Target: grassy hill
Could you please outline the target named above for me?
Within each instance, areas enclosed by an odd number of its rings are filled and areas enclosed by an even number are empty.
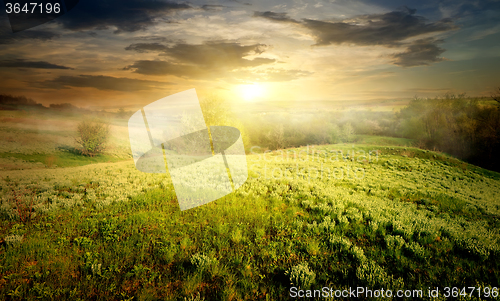
[[[311,146],[248,156],[249,180],[234,193],[204,206],[180,212],[168,175],[146,174],[136,170],[131,160],[74,167],[2,171],[0,179],[0,299],[143,300],[289,300],[291,287],[346,289],[360,287],[388,290],[422,290],[422,300],[428,300],[428,288],[439,288],[440,299],[445,300],[445,287],[481,287],[482,298],[500,284],[500,174],[477,168],[446,155],[405,146],[381,145],[384,140],[376,139],[373,144]],[[479,300],[477,288],[471,295],[461,296],[463,300]]]
[[[24,111],[0,111],[0,155],[0,171],[8,170],[31,169],[79,166],[102,162],[114,162],[121,161],[131,158],[128,137],[127,120],[113,119],[106,120],[110,125],[110,139],[106,153],[92,158],[81,156],[77,150],[75,141],[77,124],[87,116],[65,113],[36,111],[36,113]]]

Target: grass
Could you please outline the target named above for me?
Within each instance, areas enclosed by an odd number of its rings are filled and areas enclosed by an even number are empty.
[[[34,154],[30,155],[15,153],[0,153],[0,158],[16,158],[27,162],[31,162],[35,163],[39,162],[48,167],[69,167],[82,166],[92,164],[107,162],[117,162],[125,160],[125,158],[119,158],[111,155],[105,154],[100,154],[93,157],[87,156],[83,156],[76,153],[76,151],[63,151],[52,154]]]
[[[306,160],[283,161],[280,152],[269,152],[265,162],[261,154],[248,156],[250,179],[237,192],[203,206],[180,212],[173,188],[167,176],[141,174],[129,161],[60,169],[60,178],[47,178],[45,189],[37,185],[44,173],[13,171],[1,180],[3,197],[0,225],[0,299],[149,299],[180,300],[197,298],[205,300],[288,300],[291,284],[317,288],[325,286],[339,289],[358,285],[389,289],[425,289],[429,287],[499,286],[499,249],[500,178],[497,173],[486,172],[441,154],[409,147],[362,145],[330,145],[310,147]],[[27,187],[26,200],[33,194],[38,196],[34,217],[28,222],[8,214],[9,190]],[[343,178],[315,177],[313,168],[362,169],[366,172],[361,180],[345,174]],[[270,170],[289,168],[288,178],[273,177]],[[369,159],[361,156],[376,149],[378,156]],[[337,161],[328,156],[341,152]],[[137,181],[143,185],[134,188]]]
[[[250,179],[237,191],[206,205],[181,212],[169,175],[139,173],[128,154],[125,120],[111,121],[114,130],[108,154],[92,157],[81,157],[70,144],[71,131],[53,126],[44,128],[36,121],[37,130],[17,124],[23,113],[15,112],[3,123],[4,133],[14,148],[0,152],[0,164],[7,161],[15,170],[2,170],[0,181],[0,299],[143,300],[289,300],[291,286],[343,289],[358,286],[389,289],[423,289],[425,293],[428,287],[498,287],[500,280],[500,174],[471,165],[445,154],[411,147],[413,141],[407,139],[357,135],[356,143],[312,146],[247,155]],[[21,133],[28,147],[19,144],[16,137]],[[44,127],[57,117],[45,116]],[[53,143],[52,137],[62,137],[64,143]],[[69,121],[62,116],[55,123]],[[38,138],[35,143],[28,138]]]
[[[35,118],[27,112],[19,111],[1,111],[0,115],[1,125],[0,138],[4,142],[0,147],[0,170],[23,169],[50,167],[71,167],[104,162],[115,162],[130,158],[130,149],[126,121],[112,119],[107,121],[111,124],[111,136],[106,146],[106,153],[93,157],[81,156],[76,147],[75,138],[77,134],[76,125],[85,117],[76,115],[72,117],[62,113],[41,113]]]
[[[376,145],[385,146],[389,145],[390,146],[411,146],[414,144],[414,140],[405,138],[387,137],[382,136],[362,135],[356,135],[355,139],[356,143],[363,144]]]

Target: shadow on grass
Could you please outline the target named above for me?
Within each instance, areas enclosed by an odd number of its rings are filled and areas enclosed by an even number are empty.
[[[20,159],[31,162],[38,162],[42,163],[48,167],[72,167],[81,166],[98,163],[107,163],[123,161],[130,158],[122,158],[110,155],[105,153],[97,155],[93,157],[82,155],[78,148],[65,145],[60,146],[56,147],[56,151],[51,153],[45,153],[23,154],[10,152],[0,153],[0,158],[9,158],[11,157]]]
[[[104,153],[93,156],[84,155],[79,148],[66,145],[61,145],[56,148],[59,152],[58,156],[59,162],[63,163],[62,167],[63,166],[80,166],[89,164],[109,162],[116,162],[125,160],[128,158],[120,158]]]
[[[65,145],[61,145],[63,146],[58,146],[56,149],[62,152],[67,152],[76,155],[82,155],[82,152],[78,148]]]

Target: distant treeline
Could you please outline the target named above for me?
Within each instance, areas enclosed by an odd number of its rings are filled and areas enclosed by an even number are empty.
[[[20,107],[24,107],[26,106],[31,107],[46,108],[41,104],[37,103],[33,100],[25,97],[26,96],[22,96],[2,95],[0,93],[0,107],[3,109],[16,109]]]
[[[500,107],[496,104],[486,104],[479,99],[462,96],[457,97],[451,96],[439,99],[413,99],[408,106],[396,114],[398,132],[399,136],[415,139],[425,148],[438,150],[483,167],[494,170],[500,170],[500,161],[498,157],[500,153]]]
[[[499,105],[490,99],[469,98],[464,95],[447,95],[443,97],[428,99],[414,98],[409,105],[397,112],[380,112],[367,110],[335,111],[326,111],[314,114],[308,112],[296,114],[283,113],[279,114],[265,114],[250,117],[244,121],[245,128],[251,144],[262,148],[275,149],[318,144],[324,144],[344,142],[356,142],[354,134],[387,136],[414,139],[418,147],[445,152],[471,163],[493,170],[500,171],[499,157],[500,151],[500,112]]]
[[[92,110],[81,108],[69,103],[51,104],[47,107],[31,99],[24,96],[16,96],[0,94],[0,110],[20,110],[31,111],[35,110],[40,113],[45,113],[49,114],[56,113],[75,115],[89,115],[96,116],[100,118],[115,118],[128,119],[133,113],[132,111],[128,111],[122,108],[115,112],[111,112],[104,110]]]
[[[32,99],[28,98],[24,96],[18,96],[6,95],[0,94],[0,107],[5,110],[34,109],[46,110],[48,109],[64,111],[88,111],[88,110],[77,107],[69,103],[55,104],[50,104],[49,107],[46,107],[41,104],[36,102]]]
[[[74,115],[80,115],[85,114],[96,115],[100,117],[110,117],[127,118],[133,113],[121,109],[116,112],[108,112],[103,110],[97,111],[81,108],[69,103],[51,104],[47,107],[31,99],[24,96],[16,96],[0,94],[0,110],[20,110],[31,111],[35,110],[40,113],[45,113],[49,114],[54,113],[58,113]]]
[[[326,111],[315,113],[308,112],[300,113],[287,113],[263,114],[256,116],[250,116],[243,121],[243,123],[251,144],[262,148],[275,149],[304,146],[307,145],[345,143],[356,142],[355,134],[393,136],[397,136],[394,126],[396,122],[395,114],[392,112],[379,112],[366,110],[352,111],[339,110],[337,111]]]

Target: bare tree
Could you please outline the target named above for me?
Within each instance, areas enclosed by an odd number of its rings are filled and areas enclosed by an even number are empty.
[[[500,103],[500,87],[498,87],[491,96],[492,99]]]

